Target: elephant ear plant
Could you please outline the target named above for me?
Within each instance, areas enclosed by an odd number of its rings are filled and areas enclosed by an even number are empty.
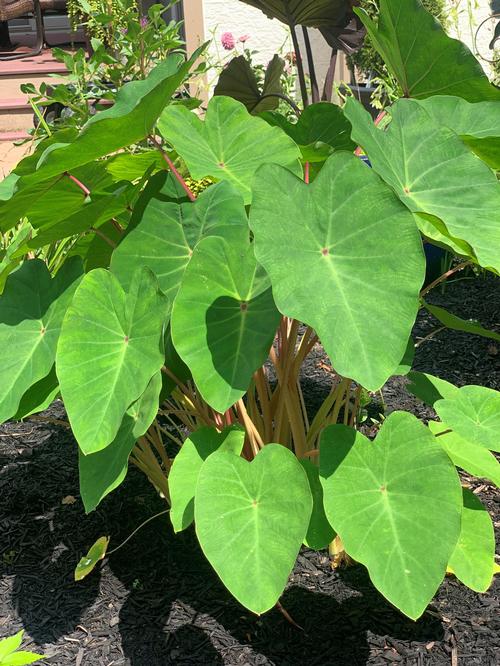
[[[441,379],[412,371],[412,330],[419,308],[427,308],[446,325],[498,340],[500,335],[426,303],[426,294],[439,280],[423,289],[425,267],[422,240],[448,248],[461,258],[456,270],[470,263],[497,274],[500,270],[500,187],[492,167],[499,161],[500,99],[471,65],[472,56],[462,44],[460,62],[467,74],[457,97],[417,95],[417,99],[400,99],[389,111],[385,129],[378,128],[356,100],[348,99],[343,109],[328,104],[312,105],[295,126],[274,112],[253,116],[240,102],[224,96],[213,97],[203,118],[171,96],[186,79],[199,53],[187,62],[175,55],[158,64],[146,80],[125,85],[112,108],[95,116],[78,135],[68,130],[48,138],[0,184],[0,220],[7,245],[1,267],[5,287],[0,297],[1,419],[23,419],[43,410],[60,394],[79,448],[81,497],[89,513],[124,480],[129,463],[143,471],[164,500],[176,533],[194,525],[202,550],[230,592],[248,609],[262,614],[278,603],[301,546],[341,551],[366,567],[377,590],[411,619],[420,617],[449,569],[473,590],[486,591],[495,571],[493,525],[480,500],[461,485],[457,467],[499,485],[500,393],[481,386],[456,387]],[[373,440],[360,431],[360,408],[366,391],[378,392],[393,375],[408,374],[409,390],[434,408],[437,419],[426,426],[410,413],[395,412],[386,417]],[[393,75],[405,76],[405,36],[412,25],[427,25],[425,11],[413,0],[400,0],[400,20],[391,24],[395,0],[382,0],[379,41]],[[334,377],[329,395],[315,411],[307,410],[300,371],[312,349],[320,343],[332,363]],[[101,538],[79,565],[76,578],[83,578],[106,551],[108,538]],[[458,47],[433,23],[432,36],[444,58]],[[427,86],[408,87],[432,94],[449,76],[435,67]],[[186,183],[201,179],[213,183],[196,198]],[[370,169],[354,152],[361,145],[372,163]],[[470,72],[481,78],[468,99]]]

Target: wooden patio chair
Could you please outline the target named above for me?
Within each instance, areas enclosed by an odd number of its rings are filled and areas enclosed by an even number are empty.
[[[36,30],[36,41],[34,49],[28,52],[11,53],[0,50],[0,61],[19,59],[38,55],[42,51],[44,40],[44,32],[40,1],[38,0],[0,0],[0,38],[2,42],[1,48],[12,48],[10,41],[8,29],[8,21],[13,19],[20,18],[28,14],[33,14],[35,18]]]

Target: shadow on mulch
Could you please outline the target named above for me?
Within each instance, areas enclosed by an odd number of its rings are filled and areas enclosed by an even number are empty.
[[[116,547],[139,523],[165,507],[144,477],[133,469],[122,487],[103,502],[97,511],[85,517],[78,495],[77,449],[67,429],[32,422],[0,426],[0,637],[24,627],[32,649],[38,648],[48,656],[47,663],[63,666],[134,666],[195,665],[358,666],[400,663],[409,666],[445,665],[458,655],[460,666],[497,666],[500,649],[500,586],[497,581],[486,595],[477,595],[452,579],[445,580],[428,612],[416,623],[405,618],[377,593],[361,565],[332,573],[325,553],[302,550],[282,601],[283,606],[303,630],[293,627],[277,609],[259,618],[242,608],[226,591],[198,548],[193,529],[174,536],[167,515],[152,521],[86,580],[76,584],[72,577],[76,562],[99,535],[111,535],[111,548]],[[461,383],[473,381],[498,388],[498,360],[487,340],[448,332],[418,351],[418,367]],[[500,329],[498,282],[486,281],[471,290],[456,287],[443,297],[458,315],[478,317],[484,325]],[[328,390],[329,375],[320,352],[312,355],[305,379],[313,402]],[[404,383],[397,379],[383,393],[390,409],[408,408],[424,416],[432,415],[405,393]],[[499,494],[488,485],[470,481],[498,522]],[[421,338],[436,326],[429,316],[421,316],[414,333]],[[62,417],[62,405],[55,403],[50,415]],[[483,313],[476,310],[480,303],[485,304]],[[465,353],[469,360],[455,362]]]
[[[114,642],[119,642],[122,662],[137,666],[161,664],[368,664],[371,651],[367,636],[390,634],[394,641],[442,641],[444,632],[441,622],[428,614],[416,624],[404,618],[375,591],[362,567],[337,573],[331,572],[326,554],[303,550],[281,603],[305,631],[292,627],[277,610],[259,619],[246,611],[230,597],[199,549],[192,529],[175,536],[166,517],[160,517],[108,560],[103,568],[78,585],[71,578],[77,559],[97,535],[111,533],[115,545],[130,532],[131,528],[162,506],[139,474],[131,474],[125,487],[108,500],[105,509],[85,518],[79,503],[62,505],[61,501],[76,490],[76,462],[71,441],[61,428],[24,460],[5,466],[1,475],[2,505],[7,499],[8,519],[1,520],[14,563],[3,566],[2,589],[8,579],[11,589],[2,594],[0,613],[10,630],[22,625],[38,646],[57,645],[50,663],[71,664],[82,648],[82,664],[117,663]]]

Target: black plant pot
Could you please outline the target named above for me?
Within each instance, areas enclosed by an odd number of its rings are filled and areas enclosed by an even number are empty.
[[[376,89],[376,88],[368,84],[359,84],[361,85],[350,84],[349,87],[355,98],[359,100],[363,105],[365,109],[369,112],[375,120],[381,111],[372,106],[371,101],[372,96]]]
[[[443,274],[443,264],[447,254],[447,250],[424,241],[424,250],[426,258],[426,273],[424,287],[426,287]]]

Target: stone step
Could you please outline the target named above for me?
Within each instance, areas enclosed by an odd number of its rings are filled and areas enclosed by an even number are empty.
[[[0,98],[0,140],[6,140],[1,138],[2,134],[19,131],[25,131],[33,126],[33,110],[30,104],[27,102],[25,97],[7,98]]]

